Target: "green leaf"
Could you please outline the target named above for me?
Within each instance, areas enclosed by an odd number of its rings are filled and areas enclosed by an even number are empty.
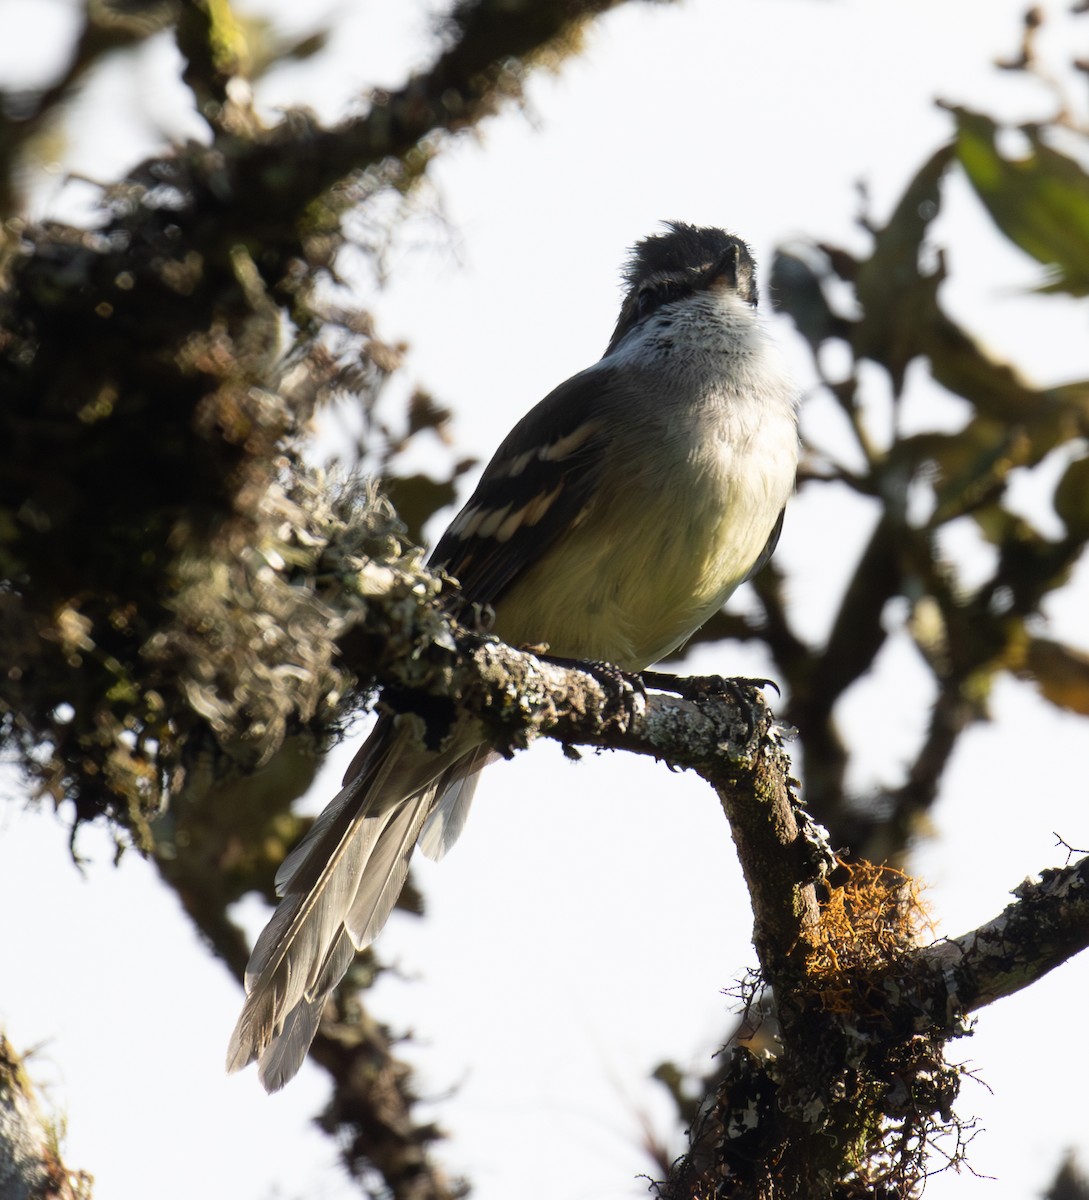
[[[441,508],[452,503],[456,498],[455,476],[441,481],[421,473],[408,476],[394,476],[383,479],[383,488],[406,527],[411,540],[421,545],[423,526],[429,517]]]
[[[1089,458],[1079,458],[1070,463],[1057,486],[1053,502],[1055,510],[1064,523],[1069,536],[1081,540],[1089,540]]]
[[[773,306],[778,311],[788,314],[793,320],[798,330],[815,351],[826,340],[836,337],[850,339],[851,322],[833,311],[824,292],[823,280],[828,277],[828,254],[824,247],[819,251],[815,247],[810,249],[808,255],[781,248],[775,252],[769,280]],[[825,266],[823,273],[815,264]]]
[[[1089,716],[1089,656],[1080,650],[1044,638],[1031,638],[1027,645],[1023,664],[1016,672],[1019,677],[1033,680],[1043,697],[1055,706]]]
[[[991,118],[956,106],[951,108],[957,123],[956,144],[958,159],[976,193],[1003,234],[1026,253],[1049,268],[1049,280],[1041,290],[1089,296],[1089,177],[1077,162],[1043,143],[1039,129],[1029,126],[1021,128],[1030,145],[1030,154],[1020,159],[1004,158],[997,146],[998,125]]]
[[[854,347],[857,357],[867,357],[887,367],[896,394],[900,393],[908,363],[921,352],[922,333],[932,322],[936,307],[936,292],[945,272],[940,266],[932,273],[920,270],[920,252],[929,226],[939,212],[941,182],[953,155],[953,146],[943,146],[926,161],[908,185],[887,225],[874,233],[874,249],[869,259],[859,265],[856,282],[857,295],[864,314],[855,327]]]

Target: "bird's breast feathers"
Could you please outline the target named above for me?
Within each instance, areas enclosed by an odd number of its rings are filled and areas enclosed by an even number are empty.
[[[645,448],[646,428],[637,432],[630,445],[623,429],[618,431],[609,454],[601,491],[628,499],[625,505],[596,506],[592,500],[562,539],[563,573],[555,572],[547,560],[529,568],[497,607],[496,633],[515,644],[547,641],[554,654],[611,661],[639,671],[677,648],[730,596],[761,556],[794,485],[797,463],[794,388],[785,378],[740,358],[725,375],[698,375],[679,382],[674,372],[657,417],[656,453],[648,459]],[[676,395],[678,389],[699,388],[699,395]],[[675,406],[688,409],[681,421]]]

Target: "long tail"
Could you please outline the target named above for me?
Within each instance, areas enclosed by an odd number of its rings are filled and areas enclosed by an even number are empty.
[[[356,952],[370,943],[385,923],[405,882],[413,848],[427,823],[424,847],[435,858],[449,848],[463,824],[478,771],[492,754],[465,734],[452,736],[450,748],[437,753],[421,750],[417,741],[383,718],[350,768],[344,786],[276,874],[277,891],[283,898],[253,950],[245,975],[247,998],[228,1048],[227,1067],[232,1073],[259,1059],[261,1082],[269,1092],[277,1090],[297,1073],[315,1034],[327,997],[349,968]]]

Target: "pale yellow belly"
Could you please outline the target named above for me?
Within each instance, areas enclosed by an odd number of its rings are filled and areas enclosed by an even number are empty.
[[[514,585],[496,606],[495,633],[513,644],[549,643],[551,653],[566,657],[611,661],[628,670],[641,670],[677,648],[724,603],[764,548],[778,512],[758,526],[738,527],[728,514],[750,507],[721,502],[708,511],[709,505],[667,501],[657,497],[654,522],[634,510],[608,523],[591,515]]]

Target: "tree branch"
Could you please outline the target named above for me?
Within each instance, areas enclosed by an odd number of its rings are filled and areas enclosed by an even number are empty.
[[[214,212],[219,237],[260,247],[268,278],[274,280],[298,248],[282,234],[305,214],[315,199],[332,208],[354,205],[360,197],[351,189],[342,189],[339,198],[329,192],[354,172],[378,171],[375,182],[391,182],[404,189],[422,174],[438,147],[439,135],[467,130],[498,110],[503,101],[518,96],[529,69],[538,62],[556,64],[579,47],[584,23],[625,0],[462,0],[446,18],[447,47],[429,67],[395,91],[373,91],[369,111],[330,130],[316,125],[303,112],[295,112],[273,129],[245,139],[218,141],[207,153],[193,152],[189,183],[198,199],[194,212],[202,220]]]
[[[1016,888],[1017,900],[991,921],[959,937],[920,947],[912,944],[919,914],[913,882],[899,872],[860,864],[824,899],[812,951],[802,974],[773,976],[774,998],[762,997],[771,1029],[761,1032],[763,1057],[756,1057],[744,1043],[734,1043],[691,1125],[691,1151],[677,1163],[659,1192],[670,1200],[690,1200],[715,1180],[718,1195],[730,1198],[895,1196],[911,1194],[926,1170],[927,1147],[942,1137],[955,1138],[950,1160],[958,1161],[965,1146],[961,1127],[952,1110],[962,1071],[944,1061],[945,1044],[967,1032],[965,1016],[1026,986],[1089,945],[1089,861],[1088,857]]]
[[[919,966],[931,975],[934,987],[931,1003],[933,1017],[938,1020],[947,1007],[968,1014],[1026,987],[1089,946],[1089,855],[1064,868],[1044,870],[1038,880],[1027,879],[1012,891],[1017,899],[991,921],[956,938],[941,941],[919,952]]]

